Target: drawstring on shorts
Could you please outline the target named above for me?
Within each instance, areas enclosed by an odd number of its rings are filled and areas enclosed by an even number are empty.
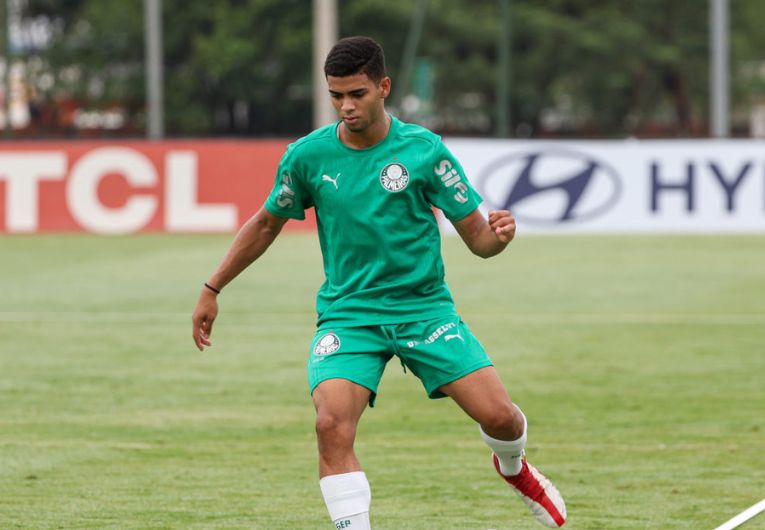
[[[398,346],[398,339],[395,330],[395,326],[391,325],[381,325],[380,328],[382,332],[386,337],[392,344],[393,349],[401,364],[404,373],[407,373],[407,368],[400,353],[400,350]]]

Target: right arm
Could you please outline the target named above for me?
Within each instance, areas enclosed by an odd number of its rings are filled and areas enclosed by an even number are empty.
[[[216,289],[220,290],[263,254],[275,239],[288,219],[271,214],[264,208],[262,208],[246,222],[239,231],[222,261],[207,283]],[[203,285],[192,319],[192,333],[194,341],[200,351],[204,350],[204,346],[211,346],[210,338],[213,323],[218,314],[217,294]]]

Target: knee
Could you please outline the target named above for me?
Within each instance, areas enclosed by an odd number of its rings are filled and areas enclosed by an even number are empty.
[[[315,427],[318,438],[322,441],[330,441],[334,443],[352,442],[355,436],[356,428],[353,422],[336,414],[329,412],[318,412],[316,419],[316,423]]]
[[[502,436],[493,436],[508,440],[514,440],[520,438],[524,432],[524,423],[523,415],[517,407],[511,403],[507,403],[492,408],[490,412],[484,417],[480,423],[483,430],[488,434],[494,433]]]

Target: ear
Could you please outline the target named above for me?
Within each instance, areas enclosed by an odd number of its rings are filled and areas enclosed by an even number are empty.
[[[390,93],[391,89],[391,77],[386,76],[381,79],[379,86],[381,98],[384,99],[388,97]]]

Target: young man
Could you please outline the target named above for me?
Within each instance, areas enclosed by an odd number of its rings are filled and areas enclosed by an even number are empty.
[[[500,253],[515,236],[515,220],[509,211],[489,211],[488,222],[477,208],[481,200],[467,180],[459,164],[436,135],[421,127],[401,122],[385,112],[384,103],[391,90],[391,79],[386,76],[383,51],[376,42],[363,36],[340,40],[329,53],[324,68],[331,98],[341,121],[319,129],[289,146],[280,163],[274,189],[263,206],[240,230],[221,264],[202,289],[193,317],[193,338],[199,350],[211,345],[210,336],[218,312],[217,293],[268,249],[288,219],[304,219],[304,209],[315,207],[326,278],[317,295],[318,328],[311,345],[308,364],[309,387],[315,407],[319,457],[320,487],[331,518],[338,529],[369,529],[370,488],[354,451],[356,428],[365,406],[373,404],[385,364],[395,355],[421,380],[430,398],[451,397],[480,427],[481,436],[492,450],[495,469],[527,505],[540,523],[552,528],[563,525],[567,514],[562,496],[546,478],[525,461],[526,418],[511,401],[482,346],[458,316],[444,279],[439,230],[431,208],[440,207],[473,254],[486,258]]]

